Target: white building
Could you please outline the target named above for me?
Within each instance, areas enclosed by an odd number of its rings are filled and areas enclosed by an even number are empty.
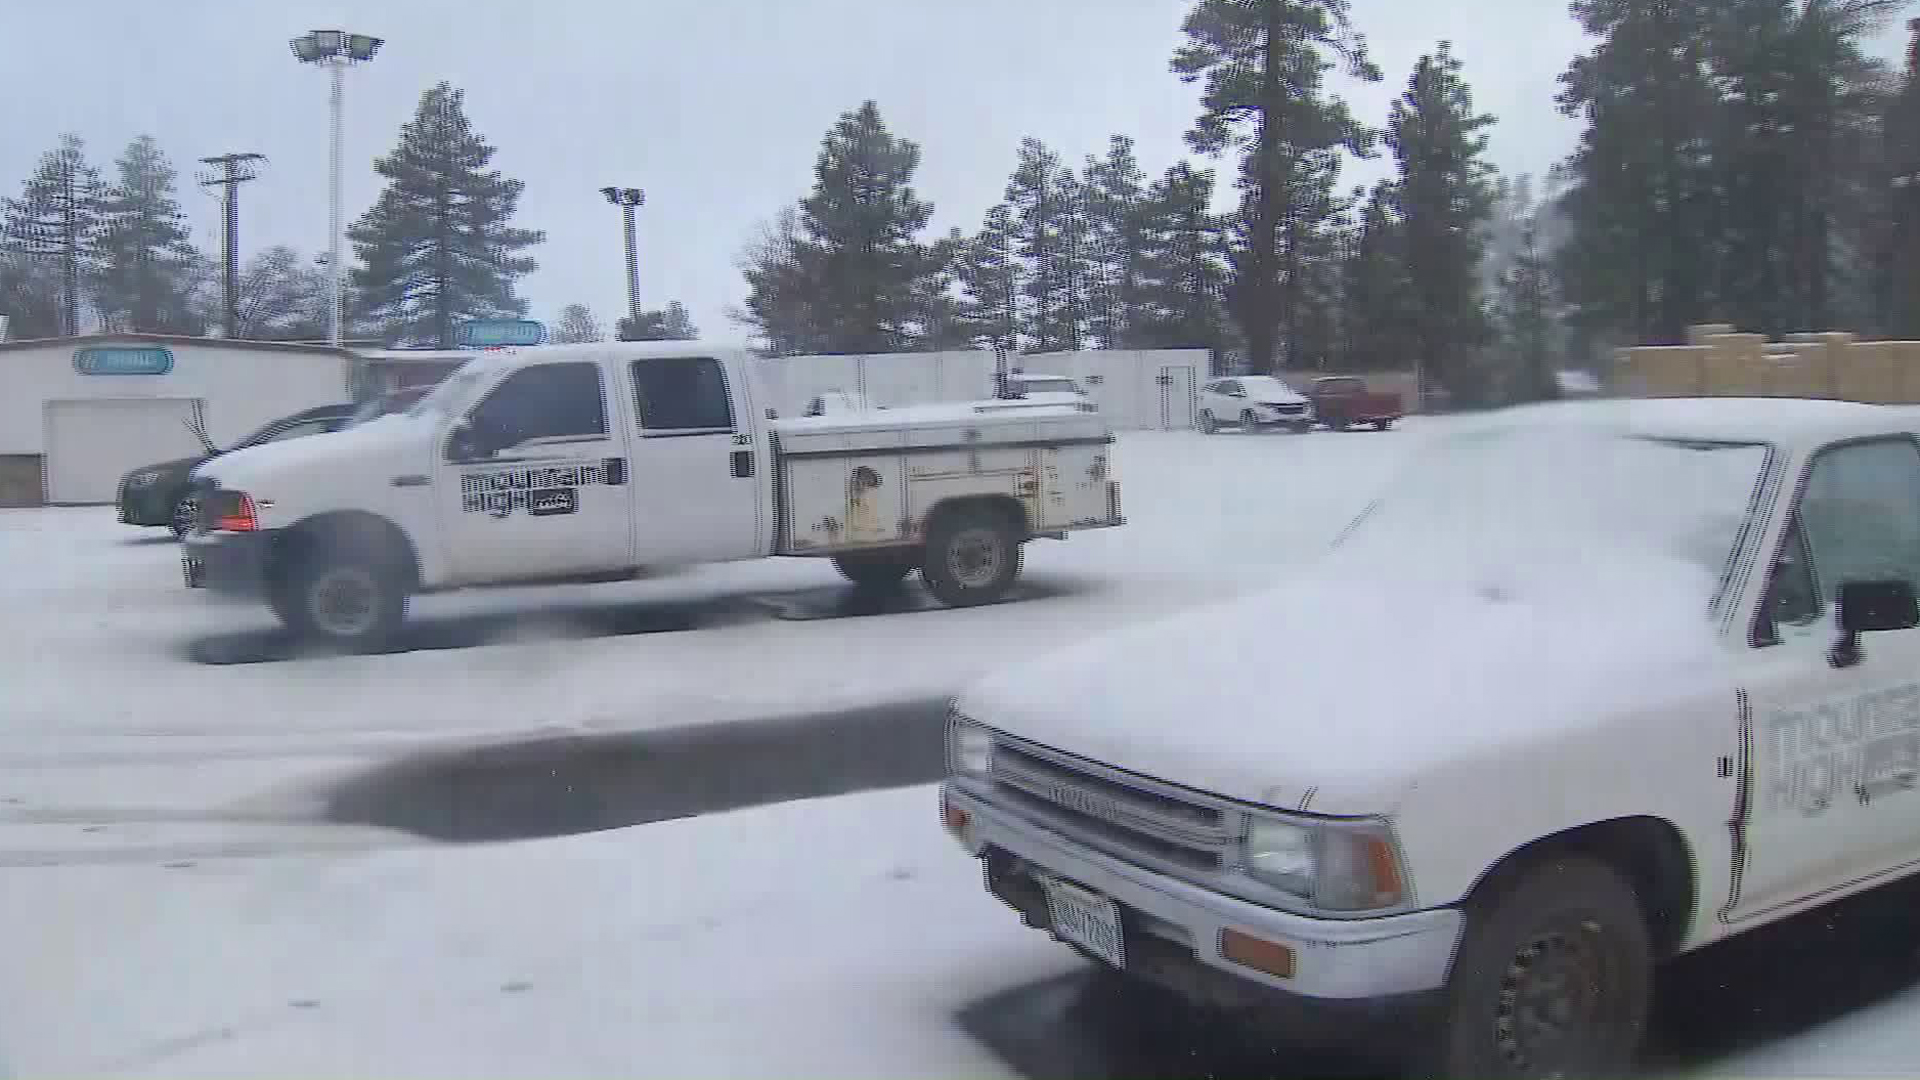
[[[200,454],[202,446],[188,424],[202,424],[216,445],[236,440],[270,420],[316,406],[351,400],[352,355],[332,347],[145,334],[104,334],[0,343],[0,505],[112,503],[120,476],[139,465]]]

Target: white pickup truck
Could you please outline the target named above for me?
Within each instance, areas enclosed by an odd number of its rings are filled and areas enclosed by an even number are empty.
[[[1920,455],[1909,416],[1884,407],[1833,402],[1720,400],[1564,404],[1465,423],[1436,442],[1303,576],[1262,595],[1094,640],[991,678],[954,701],[940,814],[960,845],[985,862],[988,887],[1026,919],[1105,964],[1209,1002],[1245,1007],[1314,1041],[1361,1039],[1415,1053],[1433,1076],[1484,1077],[1623,1076],[1643,1035],[1654,964],[1920,870]]]
[[[318,440],[277,443],[223,457],[197,472],[198,521],[183,543],[187,584],[263,597],[292,630],[348,649],[378,649],[403,621],[412,594],[460,587],[627,578],[645,567],[780,555],[831,557],[845,577],[868,587],[896,583],[917,568],[932,595],[952,606],[986,603],[1004,595],[1020,571],[1025,541],[1122,524],[1119,489],[1111,474],[1111,433],[1100,416],[1066,408],[1007,412],[964,403],[774,421],[752,400],[745,352],[678,342],[538,347],[481,353],[410,409]]]

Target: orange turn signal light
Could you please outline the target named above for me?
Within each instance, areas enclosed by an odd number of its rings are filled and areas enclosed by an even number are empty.
[[[970,816],[967,810],[948,801],[943,795],[941,802],[941,815],[944,826],[956,834],[964,832],[970,820]]]
[[[1292,978],[1295,973],[1295,954],[1290,947],[1263,939],[1232,929],[1224,929],[1221,936],[1221,954],[1226,959],[1279,978]]]

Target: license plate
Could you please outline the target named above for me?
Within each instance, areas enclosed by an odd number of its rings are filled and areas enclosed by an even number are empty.
[[[198,588],[202,586],[203,568],[199,560],[191,556],[182,555],[182,570],[185,583],[187,588]]]
[[[1045,885],[1054,932],[1063,939],[1081,946],[1115,968],[1124,968],[1124,940],[1118,906],[1110,899],[1067,882],[1049,879]]]

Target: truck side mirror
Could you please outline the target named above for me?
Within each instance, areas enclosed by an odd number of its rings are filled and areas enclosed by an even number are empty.
[[[450,431],[447,444],[449,459],[457,461],[473,461],[491,457],[495,450],[482,429],[473,424],[469,418],[457,422]]]
[[[1829,658],[1834,667],[1850,667],[1861,661],[1860,634],[1920,628],[1920,601],[1912,584],[1904,579],[1845,582],[1840,587],[1836,604],[1840,638],[1830,651]]]

